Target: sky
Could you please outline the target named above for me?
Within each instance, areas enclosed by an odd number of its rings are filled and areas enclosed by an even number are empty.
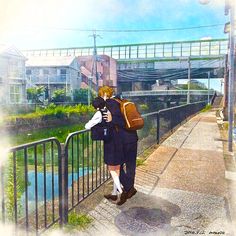
[[[228,37],[223,33],[224,24],[229,21],[228,16],[224,16],[224,8],[225,0],[210,0],[209,4],[203,5],[198,2],[202,0],[94,0],[0,0],[0,43],[11,44],[20,49],[59,48],[70,47],[93,46],[93,38],[88,36],[93,33],[78,30],[120,30],[149,29],[166,29],[183,28],[222,24],[216,27],[203,28],[188,30],[179,30],[148,32],[133,32],[129,33],[119,32],[98,32],[101,37],[97,38],[97,45],[110,45],[136,43],[195,40],[213,38],[224,38]]]
[[[98,0],[14,0],[0,0],[0,42],[5,43],[12,44],[21,49],[53,48],[58,47],[69,47],[90,46],[94,43],[89,35],[93,32],[83,32],[68,29],[88,29],[92,30],[97,29],[151,29],[182,28],[208,25],[223,24],[228,21],[228,17],[224,15],[224,0],[211,0],[208,5],[203,5],[199,3],[200,0]],[[98,38],[97,45],[107,45],[150,42],[176,41],[183,40],[196,40],[204,38],[225,38],[226,36],[223,32],[223,25],[218,27],[194,29],[192,30],[156,32],[123,33],[99,32],[99,35],[103,38]]]

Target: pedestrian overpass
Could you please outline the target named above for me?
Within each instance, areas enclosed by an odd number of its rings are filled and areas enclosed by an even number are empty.
[[[228,39],[211,39],[207,40],[202,40],[170,42],[160,42],[136,44],[97,46],[98,61],[99,59],[99,55],[107,55],[117,60],[118,87],[120,87],[122,91],[139,90],[150,90],[152,85],[158,80],[163,81],[167,81],[188,78],[188,70],[190,70],[191,75],[191,79],[218,78],[223,78],[226,57],[228,45]],[[93,55],[93,47],[76,47],[72,48],[64,48],[42,49],[22,51],[25,56],[82,56]]]

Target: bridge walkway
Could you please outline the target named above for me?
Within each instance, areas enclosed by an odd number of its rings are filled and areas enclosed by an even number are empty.
[[[139,192],[132,199],[128,200],[125,204],[119,207],[112,203],[104,199],[92,210],[88,213],[94,220],[92,224],[84,233],[86,235],[182,235],[194,233],[194,234],[216,232],[224,232],[225,235],[231,235],[232,225],[230,220],[229,199],[229,193],[227,181],[225,177],[225,165],[223,155],[223,145],[214,110],[208,112],[200,113],[191,119],[182,126],[159,146],[147,159],[144,164],[137,167],[136,180],[135,186]],[[107,186],[105,192],[109,191]]]

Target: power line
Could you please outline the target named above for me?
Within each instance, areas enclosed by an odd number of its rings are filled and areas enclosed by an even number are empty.
[[[218,23],[220,24],[205,25],[188,27],[174,28],[163,28],[145,29],[89,29],[71,28],[53,27],[47,27],[43,29],[54,30],[59,30],[83,32],[100,32],[119,33],[128,33],[147,32],[153,32],[172,31],[177,31],[186,30],[197,29],[206,28],[221,27],[225,25],[224,23]],[[35,28],[37,28],[36,26]]]

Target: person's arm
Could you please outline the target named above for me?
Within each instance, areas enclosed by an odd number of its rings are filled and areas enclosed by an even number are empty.
[[[112,123],[110,124],[121,126],[119,127],[125,128],[125,122],[122,114],[121,113],[120,106],[118,102],[111,100],[108,102],[107,103],[107,107],[111,114],[112,118],[110,122]]]
[[[90,129],[97,124],[102,122],[102,115],[100,111],[97,111],[94,115],[91,120],[90,120],[85,124],[85,128],[88,129]]]

